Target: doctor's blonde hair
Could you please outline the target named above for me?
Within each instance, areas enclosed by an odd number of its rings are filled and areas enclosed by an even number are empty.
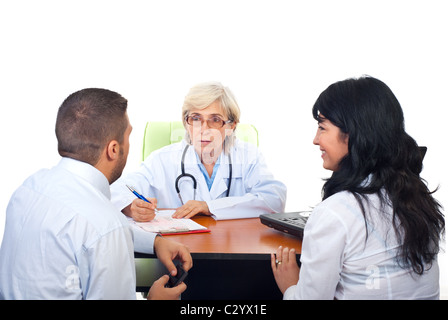
[[[233,94],[229,88],[224,86],[220,82],[212,81],[198,84],[191,88],[185,98],[182,109],[182,119],[184,127],[187,129],[187,126],[186,120],[189,114],[192,109],[197,109],[201,110],[206,108],[216,101],[218,101],[226,117],[234,123],[235,127],[232,131],[231,135],[226,137],[224,144],[224,149],[227,153],[235,140],[235,132],[236,126],[239,122],[240,118],[240,109]],[[188,131],[186,130],[185,140],[191,144],[191,140]]]

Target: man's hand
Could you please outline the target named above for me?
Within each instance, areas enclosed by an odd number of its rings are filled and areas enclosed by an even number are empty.
[[[163,237],[157,236],[154,242],[154,250],[158,258],[165,266],[171,275],[175,276],[177,274],[177,270],[173,260],[176,259],[180,261],[185,271],[188,271],[193,266],[193,262],[188,247],[180,243],[167,239]]]
[[[165,288],[165,285],[168,283],[169,277],[168,275],[165,275],[160,278],[154,282],[149,291],[147,298],[149,300],[178,300],[182,292],[186,290],[187,286],[183,282],[177,286],[172,288]]]

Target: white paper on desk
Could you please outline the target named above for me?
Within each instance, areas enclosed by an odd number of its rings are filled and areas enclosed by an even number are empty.
[[[174,215],[175,210],[159,210],[155,217],[152,221],[146,222],[135,222],[135,224],[144,230],[149,232],[162,233],[176,233],[193,231],[202,230],[206,230],[207,228],[201,225],[190,219],[184,219],[186,218],[178,219],[172,218],[173,213]]]

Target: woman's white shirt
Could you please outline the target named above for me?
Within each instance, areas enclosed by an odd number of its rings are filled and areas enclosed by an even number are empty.
[[[366,223],[360,207],[354,196],[348,192],[339,192],[320,203],[313,211],[306,225],[302,246],[300,276],[298,284],[287,289],[284,295],[284,299],[439,299],[439,270],[437,260],[433,261],[432,267],[421,276],[408,269],[401,268],[396,259],[400,245],[392,226],[392,210],[389,205],[381,212],[378,195],[369,195],[370,206],[366,206],[368,235],[366,240]]]

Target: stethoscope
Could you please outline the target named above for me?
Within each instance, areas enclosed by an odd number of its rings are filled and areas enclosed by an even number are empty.
[[[180,200],[183,206],[184,203],[182,197],[180,193],[179,184],[179,180],[183,178],[189,178],[192,180],[193,184],[194,193],[193,200],[197,199],[196,198],[197,182],[194,176],[185,172],[185,168],[184,164],[186,153],[188,149],[191,145],[187,144],[183,152],[181,160],[181,174],[176,178],[175,183],[175,187]],[[226,197],[229,197],[231,183],[232,177],[232,166],[230,154],[228,154],[229,164],[229,176]]]

